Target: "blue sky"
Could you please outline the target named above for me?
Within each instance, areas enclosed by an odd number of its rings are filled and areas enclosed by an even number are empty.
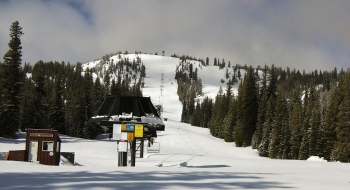
[[[331,70],[335,67],[347,69],[350,61],[350,1],[341,0],[327,1],[323,0],[291,1],[236,0],[232,1],[196,0],[191,1],[179,0],[157,1],[153,0],[143,1],[132,0],[128,1],[110,0],[99,1],[95,0],[77,0],[55,1],[51,0],[11,1],[1,0],[0,5],[0,54],[4,55],[8,48],[9,34],[9,28],[12,22],[18,20],[25,33],[22,37],[23,55],[23,62],[29,62],[33,64],[40,60],[46,61],[85,62],[97,59],[108,53],[113,53],[121,51],[153,53],[165,51],[167,57],[174,53],[181,55],[183,54],[205,59],[208,56],[213,63],[214,57],[233,63],[252,65],[275,65],[284,68],[288,67],[293,69],[310,71],[316,69]]]

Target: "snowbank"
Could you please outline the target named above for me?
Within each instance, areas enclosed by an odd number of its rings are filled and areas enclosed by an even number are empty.
[[[323,159],[325,158],[316,156],[312,156],[308,158],[307,161],[317,161],[322,162],[326,162],[328,161]]]

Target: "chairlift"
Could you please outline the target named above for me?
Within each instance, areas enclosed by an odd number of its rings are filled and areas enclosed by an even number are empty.
[[[160,144],[159,142],[155,142],[155,140],[154,140],[155,138],[151,138],[148,143],[147,152],[150,153],[159,153],[160,151]]]

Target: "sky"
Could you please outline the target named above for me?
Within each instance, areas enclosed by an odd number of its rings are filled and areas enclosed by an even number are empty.
[[[342,0],[327,1],[323,0],[293,1],[259,0],[244,0],[224,1],[194,0],[190,1],[180,0],[156,1],[158,0],[138,1],[106,0],[102,1],[92,0],[63,0],[59,1],[47,0],[0,0],[0,55],[4,55],[8,49],[10,24],[17,20],[23,29],[24,34],[21,38],[23,49],[23,62],[35,63],[40,60],[47,61],[63,61],[73,63],[80,62],[84,63],[101,58],[104,54],[129,51],[127,52],[159,53],[165,50],[165,55],[170,56],[171,54],[186,55],[204,59],[208,56],[212,65],[215,57],[227,62],[257,66],[270,65],[274,64],[279,67],[310,71],[319,70],[333,70],[334,67],[348,69],[350,61],[350,1]]]

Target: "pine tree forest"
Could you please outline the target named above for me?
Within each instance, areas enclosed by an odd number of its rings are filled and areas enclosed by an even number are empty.
[[[171,57],[178,57],[180,61],[173,77],[177,80],[178,88],[177,92],[183,107],[181,121],[196,126],[208,128],[213,136],[222,139],[227,142],[234,142],[237,147],[250,147],[257,150],[260,156],[276,159],[306,159],[312,156],[318,156],[330,161],[350,162],[350,70],[338,70],[326,71],[316,70],[308,73],[289,68],[283,69],[274,65],[255,68],[251,66],[234,64],[219,58],[214,58],[213,65],[225,70],[226,74],[222,77],[223,85],[217,93],[215,99],[204,96],[202,82],[198,75],[198,69],[211,64],[208,57],[204,60],[188,56],[179,56],[175,54]],[[100,60],[100,64],[90,69],[83,69],[81,63],[74,64],[54,61],[46,62],[39,60],[34,64],[22,63],[22,50],[20,37],[24,34],[17,21],[10,26],[10,36],[9,49],[0,63],[0,136],[9,138],[13,138],[14,132],[30,128],[53,129],[70,136],[91,139],[103,132],[101,128],[92,123],[87,122],[106,95],[129,95],[142,96],[143,80],[146,75],[146,69],[140,59],[135,60],[121,59],[117,62],[109,58],[114,55],[121,55],[121,52],[104,55]],[[237,94],[233,93],[233,86],[238,86]],[[201,64],[196,66],[190,60],[195,60]]]
[[[178,90],[179,98],[183,104],[182,121],[197,126],[209,128],[211,134],[228,142],[235,142],[236,147],[246,147],[250,145],[253,149],[257,149],[260,156],[276,159],[299,159],[304,160],[312,156],[318,156],[330,161],[350,162],[350,70],[337,72],[337,68],[331,71],[320,71],[316,70],[307,74],[296,70],[278,68],[273,65],[255,68],[237,65],[233,66],[233,78],[229,79],[224,90],[221,86],[214,100],[206,97],[200,101],[192,101],[201,95],[200,91],[193,92],[199,77],[192,81],[189,73],[193,72],[190,68],[190,63],[182,63],[176,78],[179,82]],[[221,69],[226,68],[216,57],[213,64]],[[238,85],[238,94],[232,94],[232,85]]]
[[[143,79],[146,75],[146,70],[140,59],[131,61],[126,59],[115,62],[109,59],[113,54],[102,56],[100,65],[90,70],[83,71],[81,63],[72,64],[63,62],[44,62],[40,60],[33,65],[25,63],[22,65],[21,60],[22,50],[20,36],[23,35],[22,29],[17,21],[11,25],[10,34],[11,39],[8,52],[4,56],[4,62],[0,62],[0,136],[10,138],[14,138],[14,132],[21,130],[23,131],[28,128],[49,129],[54,129],[59,131],[59,133],[81,138],[94,139],[99,134],[103,132],[101,127],[96,126],[96,124],[87,122],[100,105],[106,95],[129,95],[142,96]],[[104,65],[109,65],[107,70]]]

